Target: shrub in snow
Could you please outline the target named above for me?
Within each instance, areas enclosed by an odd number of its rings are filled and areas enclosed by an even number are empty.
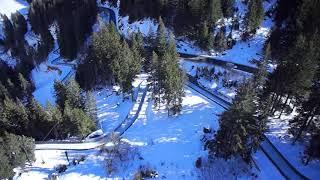
[[[196,161],[195,164],[196,168],[201,168],[202,162],[202,160],[200,156]]]
[[[109,138],[109,143],[103,147],[100,151],[105,157],[106,170],[109,175],[115,172],[120,168],[126,168],[130,160],[134,160],[137,157],[139,157],[139,155],[136,148],[132,146],[128,143],[121,140],[121,138],[118,134],[114,133],[112,133]]]
[[[55,168],[58,173],[62,173],[66,171],[67,169],[67,165],[62,164],[64,165],[59,165]]]
[[[201,167],[197,170],[199,178],[200,179],[204,180],[221,179],[236,179],[253,175],[256,176],[251,172],[250,171],[250,166],[245,163],[240,157],[230,159],[230,160],[225,161],[224,159],[220,158],[213,157],[211,158],[201,158]]]
[[[315,159],[320,159],[320,134],[318,134],[311,137],[309,145],[306,148],[304,154],[306,154],[302,157],[302,161],[307,165],[309,164],[310,160]]]
[[[134,176],[134,180],[140,180],[148,178],[154,178],[158,177],[158,173],[154,170],[147,166],[140,166],[138,170],[135,174]]]

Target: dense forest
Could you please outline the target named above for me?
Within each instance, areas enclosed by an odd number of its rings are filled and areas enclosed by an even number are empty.
[[[120,16],[129,16],[129,23],[146,18],[151,18],[157,21],[160,16],[161,16],[166,26],[172,28],[175,35],[180,36],[185,36],[192,40],[195,40],[199,46],[205,50],[215,49],[217,52],[232,48],[234,41],[231,34],[233,30],[239,30],[239,24],[240,16],[238,11],[235,7],[235,0],[227,0],[223,1],[219,0],[174,0],[170,1],[156,0],[137,0],[135,1],[120,1]],[[256,31],[262,21],[264,16],[264,12],[262,4],[263,0],[255,0],[253,1],[245,1],[248,7],[248,11],[244,18],[245,21],[243,31],[244,38],[246,38]],[[226,26],[223,21],[231,18],[233,19],[229,34],[227,35]]]

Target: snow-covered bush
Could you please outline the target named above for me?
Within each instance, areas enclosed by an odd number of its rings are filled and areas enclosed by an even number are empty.
[[[205,180],[220,179],[235,179],[243,177],[251,176],[255,176],[255,174],[251,172],[250,167],[250,166],[245,163],[240,157],[238,158],[233,158],[229,160],[225,161],[224,159],[214,157],[206,158],[202,157],[204,158],[201,158],[201,167],[197,169],[199,179]]]
[[[122,141],[120,136],[116,133],[112,133],[109,138],[109,143],[102,147],[100,151],[105,157],[105,160],[106,170],[109,175],[116,172],[120,168],[127,168],[129,162],[139,156],[139,153],[138,153],[136,148],[132,146],[127,142]]]
[[[134,176],[134,180],[139,180],[151,178],[155,178],[158,177],[158,173],[154,170],[148,166],[140,166],[137,172],[136,172]]]

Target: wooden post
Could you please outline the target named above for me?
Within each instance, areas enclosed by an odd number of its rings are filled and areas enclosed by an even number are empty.
[[[65,153],[68,163],[70,163],[69,160],[67,151],[65,151]]]

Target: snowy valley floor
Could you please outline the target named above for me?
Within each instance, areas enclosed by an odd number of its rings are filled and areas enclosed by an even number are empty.
[[[132,153],[136,153],[138,158],[132,159],[121,164],[115,171],[110,174],[107,173],[104,158],[97,150],[78,152],[69,151],[69,156],[76,157],[82,154],[88,155],[85,161],[75,166],[71,166],[66,172],[61,174],[60,179],[132,179],[140,166],[144,166],[156,171],[158,174],[158,179],[205,179],[195,167],[195,162],[198,157],[207,157],[207,152],[203,150],[203,146],[200,140],[203,134],[203,127],[211,127],[216,130],[218,127],[218,115],[224,110],[217,105],[207,100],[199,94],[188,88],[185,89],[186,95],[183,100],[183,109],[180,116],[172,117],[168,117],[165,109],[152,109],[153,103],[150,99],[149,93],[138,118],[123,136],[124,140],[130,144],[133,148]],[[262,172],[260,172],[254,168],[246,172],[241,171],[246,168],[244,164],[237,161],[226,162],[219,160],[215,161],[212,168],[215,179],[222,179],[223,177],[234,178],[233,173],[237,173],[237,178],[246,179],[254,179],[256,173],[259,179],[268,179],[272,178],[281,179],[280,174],[262,152],[258,151],[254,156],[254,158]],[[28,168],[29,172],[23,173],[19,179],[43,179],[53,172],[53,168],[59,164],[68,164],[63,151],[36,151],[37,160],[33,166]],[[109,96],[105,102],[106,111],[111,119],[107,121],[105,119],[102,127],[107,131],[118,122],[120,117],[119,113],[127,111],[130,107],[131,103],[124,104],[120,104],[120,109],[113,109],[117,102],[111,99],[116,97]],[[129,108],[123,108],[128,106]]]

